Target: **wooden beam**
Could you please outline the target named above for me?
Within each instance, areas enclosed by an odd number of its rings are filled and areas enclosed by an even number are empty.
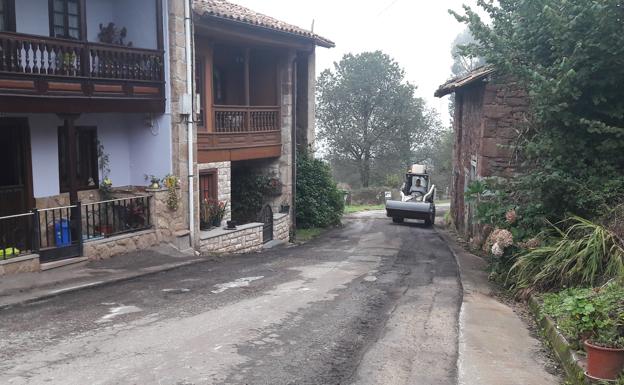
[[[155,0],[156,4],[156,19],[157,32],[156,30],[157,36],[157,46],[159,50],[164,50],[163,26],[164,21],[163,18],[163,13],[162,0]]]

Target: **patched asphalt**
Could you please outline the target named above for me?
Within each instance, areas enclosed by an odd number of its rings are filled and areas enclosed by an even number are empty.
[[[457,377],[457,322],[461,300],[461,287],[452,253],[434,230],[415,223],[393,224],[378,211],[349,217],[342,228],[335,229],[302,246],[273,249],[261,253],[223,258],[107,286],[73,292],[39,302],[0,311],[0,384],[404,384],[454,384]]]

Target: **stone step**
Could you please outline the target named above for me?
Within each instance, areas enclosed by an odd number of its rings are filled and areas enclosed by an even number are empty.
[[[63,267],[86,263],[89,259],[86,257],[76,257],[74,258],[64,259],[62,260],[49,262],[41,264],[41,271],[46,271],[48,270],[61,268]]]

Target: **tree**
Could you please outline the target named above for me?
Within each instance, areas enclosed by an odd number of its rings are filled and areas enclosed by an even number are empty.
[[[311,157],[305,153],[300,153],[297,158],[296,205],[297,227],[302,228],[325,227],[341,224],[340,222],[344,209],[344,200],[343,193],[337,188],[336,184],[331,175],[331,171],[327,163]]]
[[[485,64],[485,59],[479,56],[475,56],[464,51],[463,47],[473,44],[477,44],[469,28],[465,30],[458,34],[452,43],[451,54],[453,58],[453,64],[451,68],[451,71],[454,77],[464,75],[477,68]]]
[[[452,12],[459,21],[467,24],[477,43],[464,48],[464,54],[482,56],[498,70],[498,76],[511,76],[525,84],[531,99],[532,119],[519,149],[525,160],[525,175],[518,179],[512,195],[519,205],[532,205],[532,209],[552,220],[561,219],[569,212],[592,218],[605,214],[624,193],[624,36],[622,29],[624,18],[624,7],[621,0],[508,0],[496,2],[479,0],[478,4],[489,16],[491,23],[485,23],[473,9],[464,5],[464,14]]]
[[[345,55],[340,62],[334,64],[334,70],[324,70],[318,81],[318,108],[319,138],[326,143],[328,150],[328,157],[335,160],[352,162],[357,168],[361,185],[367,188],[371,183],[371,174],[375,163],[390,159],[398,166],[409,164],[416,148],[421,146],[431,137],[435,135],[427,124],[427,112],[423,100],[414,96],[415,86],[405,81],[405,74],[396,61],[380,51]]]
[[[467,28],[456,36],[451,46],[451,53],[453,60],[453,64],[451,68],[451,72],[453,78],[465,75],[477,68],[485,64],[485,59],[480,56],[475,56],[472,54],[465,52],[464,47],[465,47],[471,44],[477,44],[469,29]],[[452,118],[454,116],[455,98],[455,94],[451,94],[449,104],[449,113]]]

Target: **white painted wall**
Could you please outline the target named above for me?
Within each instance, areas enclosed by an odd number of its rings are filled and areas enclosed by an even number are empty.
[[[146,183],[144,179],[144,175],[154,175],[162,178],[172,171],[171,116],[166,114],[150,118],[143,116],[138,116],[134,115],[135,119],[133,121],[129,139],[130,147],[130,159],[129,163],[130,175],[130,180],[132,185],[142,185]],[[146,123],[151,122],[151,127]]]
[[[86,0],[87,36],[88,41],[98,42],[99,27],[100,23],[106,26],[110,22],[114,22],[118,28],[126,27],[128,31],[127,42],[132,42],[134,47],[152,49],[157,49],[156,5],[154,0]],[[21,33],[45,36],[50,36],[48,0],[17,0],[15,4],[16,10],[16,31]]]
[[[119,187],[133,185],[138,186],[145,185],[144,175],[151,174],[162,177],[172,171],[171,132],[171,116],[163,115],[154,117],[154,127],[149,127],[146,123],[146,115],[140,114],[83,114],[75,123],[79,126],[96,126],[99,139],[109,157],[110,176],[114,187]],[[31,138],[33,177],[33,190],[36,199],[60,194],[58,155],[58,128],[64,122],[53,114],[32,114],[28,116]]]
[[[55,115],[47,114],[34,114],[29,116],[29,122],[31,138],[32,167],[33,171],[33,187],[34,197],[38,198],[58,195],[60,193],[59,180],[58,151],[58,127],[64,123]]]
[[[46,36],[50,36],[48,4],[48,0],[15,0],[16,24],[16,31],[21,33]]]
[[[125,42],[132,42],[134,47],[140,48],[157,49],[156,5],[154,0],[135,0],[131,1],[123,0],[86,0],[87,26],[88,41],[98,42],[99,26],[102,23],[105,27],[110,22],[114,22],[117,28],[121,28],[126,27],[128,32]]]

